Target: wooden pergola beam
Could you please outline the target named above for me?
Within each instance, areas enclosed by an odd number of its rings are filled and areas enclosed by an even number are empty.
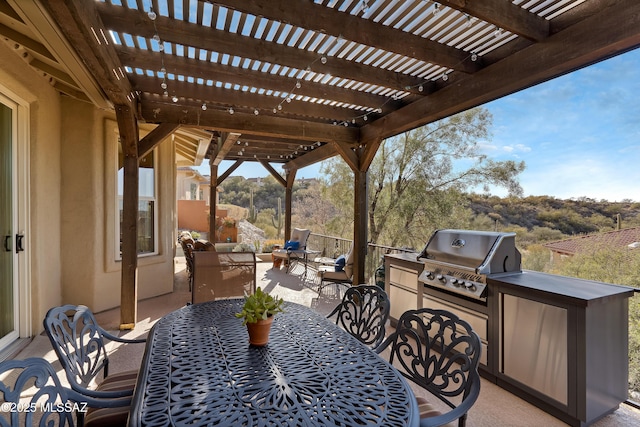
[[[500,28],[534,41],[543,41],[549,34],[549,21],[534,14],[529,12],[521,7],[510,2],[490,0],[437,0],[441,4],[459,10],[482,20],[493,24]]]
[[[292,170],[302,169],[303,168],[335,156],[337,152],[332,144],[326,144],[312,150],[301,156],[291,160],[286,163],[284,167],[285,169]]]
[[[42,2],[49,13],[56,21],[67,39],[82,58],[85,66],[94,77],[110,101],[115,105],[131,105],[134,101],[132,88],[125,74],[112,44],[108,37],[108,32],[97,11],[95,2],[80,0],[71,0],[62,2]]]
[[[349,121],[362,113],[351,108],[331,106],[318,103],[294,99],[289,102],[280,97],[230,89],[187,82],[170,81],[171,92],[179,94],[181,98],[195,100],[199,102],[190,101],[195,107],[200,109],[204,102],[210,110],[214,105],[219,105],[222,109],[237,105],[251,106],[250,111],[253,115],[253,109],[257,109],[262,114],[275,114],[286,117],[298,115],[304,115],[306,119],[311,120],[315,117],[317,121],[327,121],[332,120]],[[135,90],[146,93],[154,93],[161,84],[163,80],[153,77],[134,76],[130,77]],[[277,109],[278,105],[282,105],[282,110]],[[272,113],[275,108],[277,113]],[[372,118],[376,115],[372,113]]]
[[[279,183],[284,187],[286,187],[287,183],[286,181],[268,162],[261,160],[260,162],[263,166],[276,180]]]
[[[627,50],[640,46],[640,2],[633,0],[619,0],[617,6],[607,9],[606,13],[597,13],[551,36],[544,42],[531,45],[476,73],[471,77],[463,78],[408,106],[395,111],[372,123],[363,127],[361,141],[366,144],[372,141],[387,138],[491,101],[527,87],[534,85]],[[580,40],[579,44],[574,42]]]
[[[207,80],[223,81],[228,83],[257,88],[268,88],[285,93],[290,93],[294,87],[296,95],[320,99],[328,99],[349,104],[365,107],[376,108],[386,103],[389,108],[404,104],[402,101],[390,102],[386,97],[371,93],[353,90],[306,80],[297,89],[296,84],[299,79],[286,76],[274,75],[266,76],[263,72],[247,69],[238,74],[238,68],[213,62],[204,62],[197,59],[167,55],[163,61],[166,68],[180,74],[187,74],[192,77]],[[147,50],[139,49],[118,45],[117,50],[122,63],[133,68],[139,68],[145,70],[157,70],[157,55]],[[160,82],[156,78],[140,75],[129,74],[129,77],[135,87],[142,91],[157,92]],[[211,87],[202,85],[199,90],[203,92],[197,99],[217,101],[215,97],[206,93]],[[291,105],[286,105],[286,111],[292,110]]]
[[[242,160],[238,160],[228,168],[223,174],[218,177],[218,184],[220,184],[230,176],[243,162]]]
[[[292,2],[288,0],[271,0],[267,2],[256,0],[249,1],[243,0],[223,0],[217,2],[233,9],[259,16],[265,16],[271,19],[336,37],[341,36],[347,40],[356,42],[368,46],[372,46],[429,63],[433,63],[467,73],[473,73],[479,69],[479,63],[471,61],[467,52],[388,26],[381,26],[368,20],[360,18],[358,14],[348,14],[320,4],[301,2]],[[425,1],[425,11],[430,5]]]
[[[358,139],[360,132],[356,127],[335,126],[331,124],[308,122],[287,118],[262,114],[258,116],[251,114],[236,112],[230,115],[229,112],[210,109],[204,111],[198,106],[188,108],[168,102],[156,101],[143,97],[141,113],[145,121],[151,123],[159,123],[163,122],[176,123],[186,126],[215,129],[224,132],[250,133],[263,136],[281,138],[290,138],[294,136],[301,141],[340,141],[348,143]]]
[[[278,63],[293,68],[304,70],[313,62],[313,72],[348,78],[357,76],[367,83],[403,90],[408,87],[417,88],[425,80],[409,75],[395,72],[335,57],[323,64],[318,59],[317,53],[294,48],[236,34],[182,21],[174,20],[169,17],[158,16],[152,23],[144,12],[129,10],[106,3],[97,3],[96,7],[99,11],[105,24],[112,30],[126,33],[135,27],[137,33],[150,39],[157,32],[164,35],[165,41],[186,46],[190,46],[212,52],[222,52],[245,58],[250,58],[269,63]],[[414,93],[420,93],[415,89]]]
[[[162,123],[157,126],[139,142],[138,147],[138,157],[141,158],[145,157],[158,144],[177,129],[178,129],[179,125],[174,123]]]
[[[236,143],[236,142],[242,134],[232,132],[230,133],[225,133],[223,136],[223,140],[217,150],[216,154],[210,159],[210,163],[216,166],[220,166],[219,165]]]

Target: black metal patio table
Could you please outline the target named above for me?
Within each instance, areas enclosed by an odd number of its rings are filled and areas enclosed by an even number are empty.
[[[240,310],[243,299],[228,299],[186,306],[165,316],[156,323],[150,332],[133,400],[129,426],[184,426],[188,425],[263,426],[355,426],[360,425],[383,426],[418,426],[419,422],[416,400],[407,382],[393,367],[349,334],[312,309],[290,302],[285,302],[285,313],[277,314],[274,320],[268,345],[264,347],[249,346],[246,328],[234,314]]]

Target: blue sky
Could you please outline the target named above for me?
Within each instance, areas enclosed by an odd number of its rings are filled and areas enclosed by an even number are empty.
[[[481,142],[484,152],[494,160],[524,160],[527,168],[519,177],[525,195],[547,195],[563,199],[585,197],[599,200],[620,201],[624,199],[640,200],[640,50],[638,49],[484,105],[493,113],[493,135],[489,140]],[[260,164],[244,164],[233,174],[254,177],[269,175]],[[297,171],[297,178],[318,177],[320,164]],[[504,196],[505,192],[495,188],[494,194]],[[208,175],[208,164],[201,172]],[[223,161],[221,172],[229,166]]]

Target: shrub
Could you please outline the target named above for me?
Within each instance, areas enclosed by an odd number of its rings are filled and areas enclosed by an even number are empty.
[[[276,239],[272,239],[268,240],[265,240],[262,245],[262,249],[263,253],[268,253],[273,251],[273,247],[276,245],[280,245],[282,247],[284,243],[280,240]]]
[[[253,245],[250,245],[246,243],[240,243],[234,247],[232,251],[235,252],[254,252],[254,248]]]

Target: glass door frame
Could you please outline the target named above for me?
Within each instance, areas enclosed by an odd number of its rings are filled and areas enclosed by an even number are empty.
[[[33,335],[31,316],[32,310],[31,306],[30,271],[30,233],[29,196],[30,192],[29,165],[29,121],[30,113],[29,104],[0,83],[0,103],[12,110],[12,208],[13,212],[12,219],[13,280],[14,286],[14,331],[0,339],[0,351],[18,338],[29,337]],[[24,236],[23,242],[24,252],[15,253],[15,243],[16,233]]]

